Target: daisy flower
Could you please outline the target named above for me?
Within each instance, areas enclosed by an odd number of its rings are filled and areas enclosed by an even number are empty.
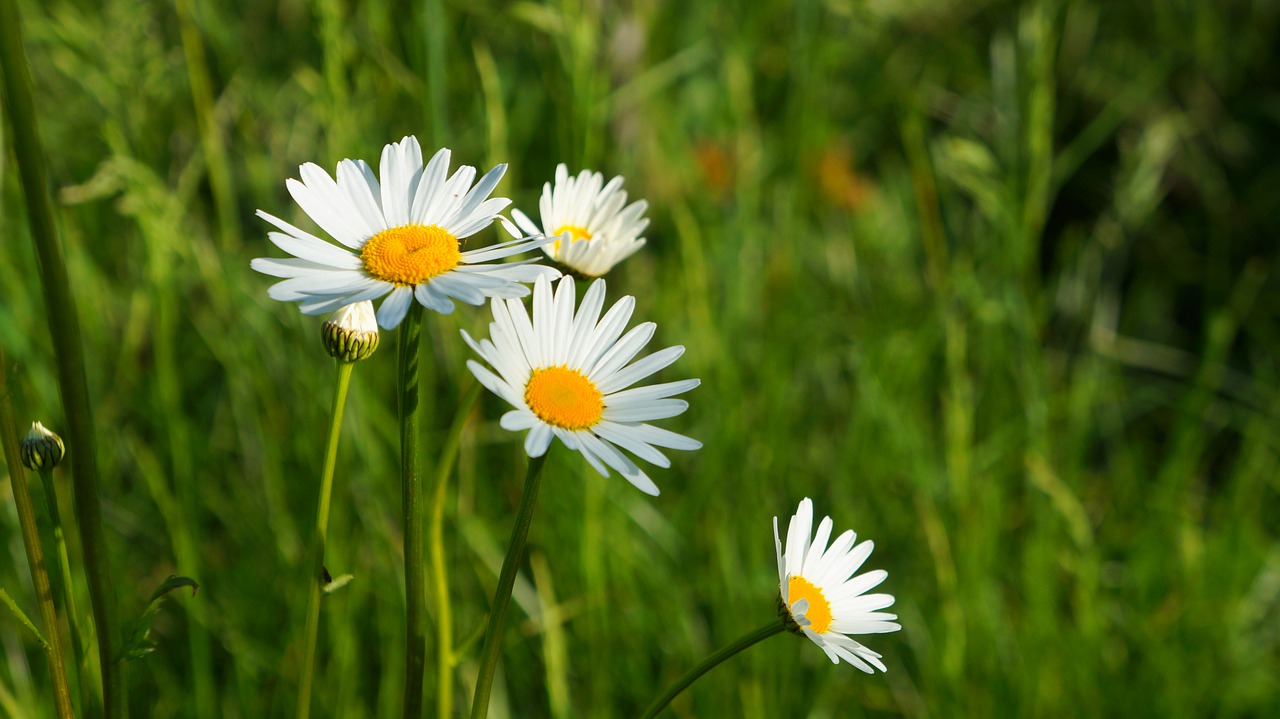
[[[622,190],[623,177],[617,176],[604,186],[602,173],[584,170],[575,177],[569,177],[566,164],[559,164],[556,170],[555,184],[545,183],[540,203],[542,230],[517,208],[512,213],[513,218],[526,233],[559,238],[554,242],[543,246],[543,250],[554,260],[585,276],[599,277],[643,246],[646,240],[640,236],[650,222],[643,216],[648,204],[642,199],[624,207],[628,194]]]
[[[655,497],[660,490],[620,448],[664,469],[671,463],[656,447],[695,451],[701,442],[645,423],[678,415],[685,411],[689,403],[672,397],[697,387],[701,380],[691,379],[627,389],[674,362],[685,351],[682,346],[669,347],[628,365],[652,338],[657,325],[647,321],[622,335],[634,309],[634,297],[623,297],[601,319],[605,290],[604,280],[593,281],[576,312],[574,278],[565,276],[554,291],[548,279],[539,277],[534,288],[532,322],[521,300],[492,300],[491,339],[476,341],[463,331],[463,338],[493,369],[469,359],[468,367],[482,385],[516,408],[502,416],[500,426],[511,431],[529,430],[523,447],[530,457],[542,457],[555,437],[571,450],[579,451],[600,474],[608,477],[608,465],[642,491]]]
[[[447,177],[451,151],[441,148],[424,168],[418,140],[409,136],[384,148],[380,163],[381,183],[365,161],[345,159],[337,165],[336,180],[313,162],[300,166],[300,180],[288,179],[287,189],[304,212],[343,246],[331,244],[263,211],[256,213],[281,231],[268,234],[272,242],[292,256],[287,259],[257,258],[250,267],[265,274],[286,279],[271,286],[267,294],[276,300],[298,302],[304,314],[324,314],[356,302],[387,296],[377,311],[378,324],[387,330],[398,326],[414,299],[427,308],[446,314],[453,310],[453,299],[479,306],[486,297],[514,298],[527,295],[530,288],[519,283],[560,276],[554,268],[530,264],[533,260],[483,264],[531,250],[549,241],[545,238],[524,238],[463,252],[462,241],[490,225],[496,218],[515,236],[514,228],[498,215],[510,202],[507,198],[489,197],[507,168],[499,164],[472,186],[476,170],[466,165]]]
[[[785,554],[778,536],[778,521],[774,518],[775,544],[780,582],[780,614],[794,622],[793,632],[802,633],[820,647],[835,664],[843,659],[866,673],[874,673],[873,666],[881,671],[887,671],[878,654],[853,639],[848,635],[885,633],[900,630],[896,615],[876,611],[893,605],[894,597],[888,594],[864,594],[884,581],[888,572],[876,570],[853,576],[872,552],[873,544],[869,539],[854,547],[856,536],[853,531],[845,531],[828,547],[833,525],[831,517],[824,517],[815,535],[811,535],[813,515],[812,501],[806,497],[800,503],[787,531]]]

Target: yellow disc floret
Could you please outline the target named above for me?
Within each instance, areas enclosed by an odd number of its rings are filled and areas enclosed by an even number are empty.
[[[526,386],[525,401],[532,412],[543,421],[551,425],[571,430],[587,429],[597,424],[600,420],[604,409],[603,396],[594,383],[579,371],[562,365],[535,370]]]
[[[578,225],[562,225],[554,231],[553,236],[560,236],[567,233],[570,235],[569,241],[584,240],[591,240],[593,237],[592,233],[586,228]],[[551,243],[552,253],[557,253],[560,248],[560,240]]]
[[[416,285],[457,267],[461,260],[459,240],[441,226],[410,224],[383,230],[367,240],[361,250],[361,257],[365,269],[376,278],[399,285]]]
[[[567,233],[570,233],[570,240],[591,240],[593,236],[591,232],[585,227],[574,225],[563,225],[556,230],[553,234],[557,236]]]
[[[789,581],[788,588],[788,602],[791,607],[801,600],[808,600],[809,607],[804,616],[810,621],[809,629],[819,634],[825,633],[832,622],[832,614],[830,604],[819,588],[801,576],[792,576]]]

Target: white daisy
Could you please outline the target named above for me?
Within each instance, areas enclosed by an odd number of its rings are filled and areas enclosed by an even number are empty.
[[[529,430],[523,447],[531,458],[545,454],[554,436],[570,449],[579,451],[600,474],[608,477],[607,464],[642,491],[655,497],[660,490],[619,447],[659,467],[670,467],[670,460],[654,447],[688,450],[701,448],[699,441],[644,423],[680,415],[689,403],[671,397],[699,386],[700,380],[692,379],[627,389],[637,382],[672,364],[685,350],[680,346],[666,348],[628,365],[652,338],[657,325],[648,321],[622,334],[634,308],[634,297],[623,297],[601,318],[606,282],[597,279],[587,290],[576,313],[574,279],[565,276],[554,293],[550,281],[539,277],[533,290],[533,321],[520,300],[492,300],[491,338],[476,342],[463,330],[463,338],[497,373],[471,359],[467,365],[482,385],[516,408],[502,416],[500,426],[511,431]]]
[[[874,545],[869,540],[855,546],[856,534],[851,530],[843,533],[828,547],[833,525],[830,517],[824,517],[811,541],[813,510],[811,499],[804,498],[789,524],[785,554],[778,536],[778,521],[774,517],[774,532],[780,582],[780,614],[784,609],[796,626],[792,630],[802,633],[820,647],[835,664],[844,659],[866,673],[875,673],[871,666],[887,672],[879,654],[847,636],[854,634],[875,634],[900,630],[896,615],[876,611],[893,605],[894,597],[888,594],[863,594],[885,580],[887,572],[878,569],[852,577],[871,553]]]
[[[407,137],[384,148],[380,162],[381,184],[365,161],[344,159],[337,167],[336,180],[313,162],[300,166],[301,181],[289,179],[286,184],[294,200],[316,223],[345,247],[326,242],[280,219],[259,210],[258,215],[282,231],[268,234],[272,242],[294,258],[255,258],[250,266],[262,273],[287,279],[270,287],[267,294],[277,300],[299,302],[302,313],[324,314],[356,302],[387,296],[376,314],[382,328],[393,329],[404,317],[413,300],[440,313],[452,312],[454,299],[478,306],[487,297],[515,298],[527,295],[530,288],[519,283],[560,276],[557,270],[520,261],[497,264],[480,264],[524,252],[550,241],[545,238],[524,238],[463,252],[461,241],[499,220],[518,237],[510,223],[498,215],[510,202],[507,198],[488,198],[507,168],[499,164],[472,186],[476,170],[465,165],[446,178],[451,151],[441,148],[424,168],[418,140]]]
[[[553,259],[577,272],[590,277],[602,276],[618,263],[640,249],[646,242],[640,235],[650,223],[643,215],[648,205],[643,199],[623,208],[628,194],[622,190],[623,177],[617,176],[604,186],[602,173],[584,170],[575,177],[570,178],[566,165],[561,164],[556,169],[555,184],[545,183],[540,203],[542,230],[516,208],[511,214],[524,232],[558,238],[556,242],[542,246],[543,250]]]

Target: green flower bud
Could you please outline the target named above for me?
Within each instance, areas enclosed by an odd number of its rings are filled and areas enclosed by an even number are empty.
[[[34,422],[30,430],[21,442],[21,456],[22,462],[27,469],[34,471],[53,468],[59,464],[65,455],[65,449],[62,439],[56,434],[47,429],[39,422]]]
[[[379,335],[375,312],[370,301],[362,301],[345,306],[323,323],[321,333],[325,349],[332,356],[342,362],[351,363],[363,360],[372,355],[379,343]]]

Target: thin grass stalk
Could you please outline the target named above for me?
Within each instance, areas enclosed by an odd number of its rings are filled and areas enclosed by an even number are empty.
[[[60,629],[50,581],[47,571],[33,504],[21,462],[17,430],[7,383],[4,354],[0,351],[0,439],[9,469],[13,494],[18,512],[21,531],[46,639],[45,647],[53,683],[56,709],[60,719],[70,719],[74,717],[64,661],[61,648]]]
[[[449,136],[447,122],[448,114],[445,52],[449,26],[446,20],[443,0],[425,0],[422,27],[424,38],[426,92],[424,96],[427,118],[430,122],[430,146],[444,146]]]
[[[324,560],[330,504],[341,424],[354,363],[337,360],[337,379],[332,403],[331,422],[327,439],[311,551],[307,567],[306,585],[307,589],[304,654],[295,715],[299,719],[306,719],[309,715],[316,654],[321,595],[324,571]]]
[[[757,643],[784,631],[786,626],[781,619],[775,619],[769,623],[745,635],[711,655],[695,666],[673,684],[649,706],[642,716],[642,719],[654,719],[672,700],[703,675],[723,662]]]
[[[472,719],[479,719],[487,716],[492,686],[501,648],[503,631],[516,575],[523,556],[541,481],[542,469],[549,453],[549,449],[540,457],[530,458],[519,507],[508,550],[501,569],[486,629],[479,673],[475,688],[471,715]]]
[[[59,598],[70,629],[73,655],[77,672],[82,715],[91,716],[93,700],[87,668],[86,643],[80,623],[64,530],[61,522],[52,467],[46,467],[39,472],[44,490],[51,533],[54,556],[57,568],[53,575],[55,598]]]
[[[15,0],[0,0],[0,66],[6,97],[5,106],[13,127],[13,142],[44,294],[64,412],[68,423],[67,444],[76,451],[71,462],[76,518],[79,527],[93,615],[98,635],[99,659],[103,684],[103,708],[107,719],[127,716],[124,680],[120,654],[121,626],[117,614],[116,597],[111,578],[101,508],[101,496],[82,342],[75,305],[55,226],[33,100],[32,88]]]
[[[405,719],[416,719],[422,716],[426,643],[425,581],[423,527],[423,510],[421,496],[421,427],[420,386],[418,372],[423,307],[414,301],[400,327],[398,355],[400,391],[399,409],[401,424],[401,470],[404,523],[405,585],[406,593],[406,669],[403,707]]]
[[[468,387],[460,401],[438,462],[436,469],[428,534],[435,605],[437,656],[437,717],[451,717],[453,709],[453,667],[455,663],[453,644],[452,618],[444,542],[444,517],[450,476],[456,460],[462,433],[480,395],[481,385],[473,381]]]
[[[240,237],[232,176],[221,128],[217,120],[215,102],[205,48],[196,19],[193,0],[176,0],[175,9],[179,18],[181,39],[203,157],[215,206],[222,249],[227,253],[239,249]]]

